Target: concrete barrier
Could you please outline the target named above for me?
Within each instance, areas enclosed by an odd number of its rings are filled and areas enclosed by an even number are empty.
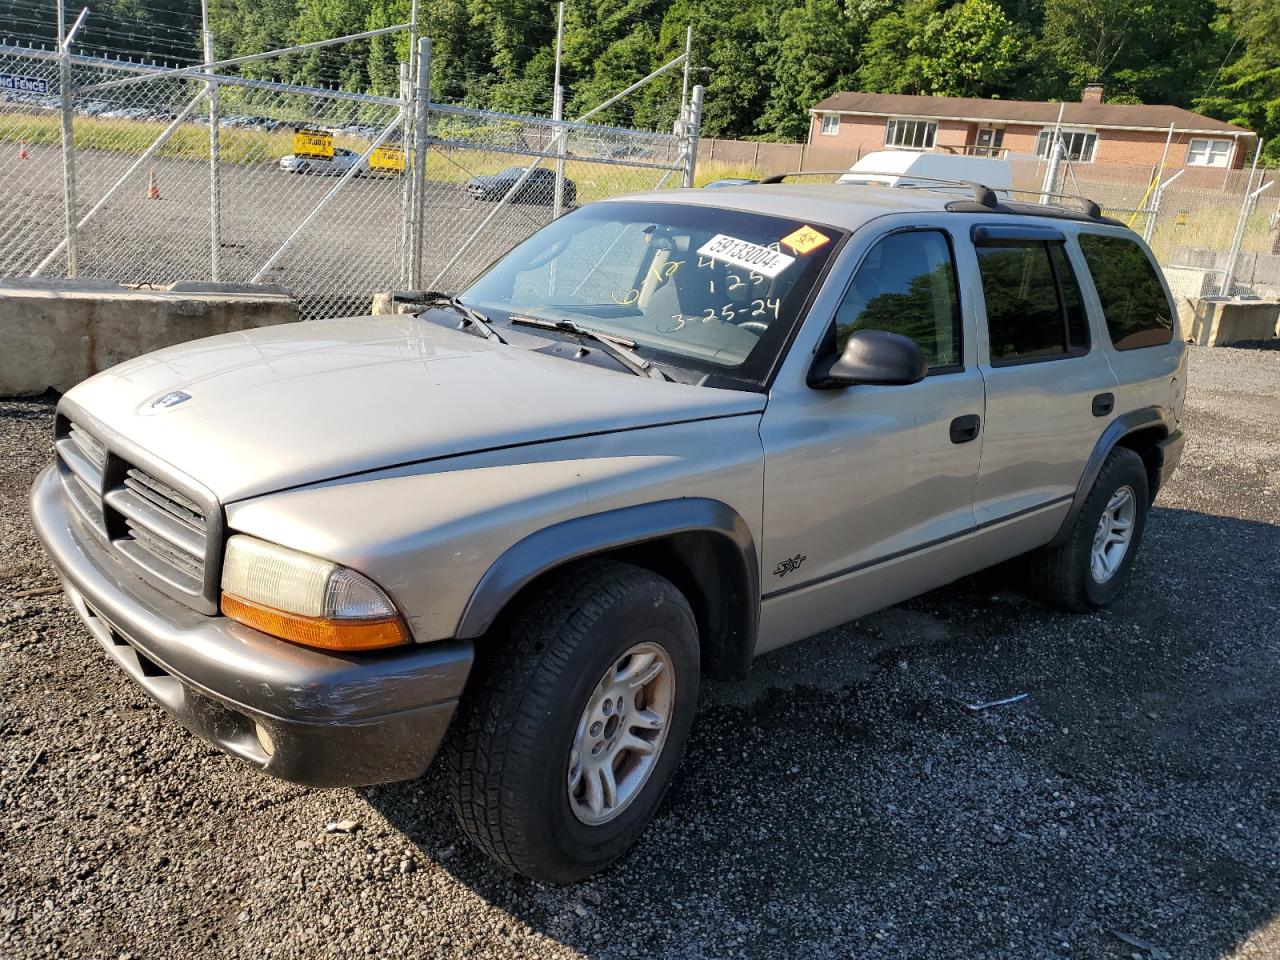
[[[133,288],[110,282],[0,279],[0,396],[35,395],[51,387],[61,392],[100,370],[162,347],[225,332],[296,321],[298,307],[286,289],[276,285],[181,283],[162,288]]]
[[[1280,335],[1280,300],[1255,300],[1205,298],[1180,301],[1180,326],[1189,342],[1205,346],[1227,345],[1244,341],[1268,340]]]

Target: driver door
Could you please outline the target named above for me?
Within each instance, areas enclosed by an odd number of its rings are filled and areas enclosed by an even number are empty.
[[[976,363],[974,324],[967,297],[962,301],[951,237],[945,230],[912,228],[883,235],[867,249],[823,332],[820,353],[841,349],[854,329],[880,329],[907,335],[919,345],[930,367],[926,379],[910,385],[858,385],[828,390],[808,387],[809,355],[798,341],[791,354],[805,354],[803,368],[789,362],[775,384],[760,427],[765,454],[764,527],[760,652],[798,639],[944,583],[967,571],[953,547],[974,528],[974,496],[981,454],[985,387]]]

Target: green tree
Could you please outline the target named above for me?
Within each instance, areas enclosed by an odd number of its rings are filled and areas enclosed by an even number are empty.
[[[913,41],[925,33],[940,14],[937,0],[908,0],[900,9],[888,12],[871,24],[867,39],[861,49],[861,64],[857,77],[861,89],[871,92],[910,94],[924,94],[929,86],[924,53],[917,48],[913,50]]]
[[[1021,33],[993,0],[964,0],[939,15],[930,16],[923,33],[909,41],[909,47],[921,57],[921,69],[928,93],[935,95],[981,97],[1003,93],[1024,49]]]
[[[1222,32],[1239,38],[1237,45],[1241,50],[1235,59],[1224,67],[1215,87],[1197,100],[1196,107],[1222,119],[1250,128],[1264,138],[1264,156],[1271,164],[1280,164],[1280,5],[1272,0],[1235,0]]]
[[[851,86],[854,78],[853,68],[859,39],[854,25],[836,0],[806,0],[784,11],[778,20],[775,37],[768,38],[756,47],[771,66],[773,81],[759,126],[762,133],[771,140],[801,140],[808,132],[810,108],[839,88]]]

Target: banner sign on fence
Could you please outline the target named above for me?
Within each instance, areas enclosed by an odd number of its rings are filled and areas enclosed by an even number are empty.
[[[323,131],[308,129],[297,129],[294,134],[293,152],[297,157],[323,159],[331,160],[334,155],[333,138],[331,134]]]
[[[376,171],[399,172],[403,173],[406,168],[405,152],[399,147],[380,146],[372,152],[368,161],[370,169]]]
[[[48,94],[48,81],[41,78],[4,73],[0,73],[0,90],[4,90],[44,94]]]

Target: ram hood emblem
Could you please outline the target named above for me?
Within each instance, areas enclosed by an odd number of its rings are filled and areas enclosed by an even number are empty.
[[[172,407],[191,399],[191,394],[181,390],[176,390],[164,394],[151,402],[150,406],[154,409],[162,409]]]

